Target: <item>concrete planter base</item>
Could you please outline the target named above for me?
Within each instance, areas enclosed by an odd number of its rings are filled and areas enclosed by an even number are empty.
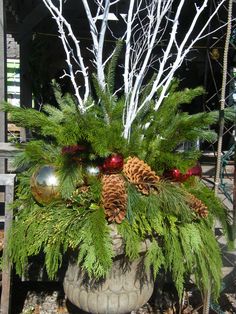
[[[125,314],[138,309],[148,301],[152,294],[154,286],[153,276],[151,270],[147,272],[144,267],[143,262],[144,253],[146,252],[150,244],[148,240],[143,242],[140,248],[140,256],[135,260],[131,262],[128,262],[124,255],[124,244],[122,238],[117,232],[115,227],[111,225],[111,236],[113,240],[113,248],[116,255],[114,259],[112,268],[105,279],[95,282],[88,279],[75,262],[70,262],[64,279],[64,290],[67,297],[70,301],[72,303],[82,310],[90,313],[105,314]]]
[[[138,309],[148,301],[152,294],[153,290],[153,279],[151,273],[144,272],[144,269],[140,270],[140,264],[142,257],[122,267],[122,262],[124,262],[124,258],[122,257],[114,261],[111,271],[105,280],[97,282],[92,282],[87,279],[84,274],[76,264],[69,264],[64,281],[64,290],[67,297],[72,303],[82,310],[90,313],[107,314],[125,314]]]

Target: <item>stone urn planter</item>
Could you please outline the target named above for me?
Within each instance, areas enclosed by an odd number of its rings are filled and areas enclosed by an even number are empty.
[[[84,311],[91,313],[104,314],[125,314],[138,309],[148,301],[152,294],[154,285],[152,273],[151,271],[146,271],[143,264],[143,257],[148,248],[150,242],[147,240],[142,243],[140,250],[140,256],[135,260],[131,262],[127,261],[124,255],[124,248],[122,238],[117,233],[113,225],[111,233],[113,241],[113,245],[116,255],[114,259],[113,265],[107,277],[103,280],[94,282],[88,279],[75,262],[70,262],[64,278],[64,291],[69,301]]]

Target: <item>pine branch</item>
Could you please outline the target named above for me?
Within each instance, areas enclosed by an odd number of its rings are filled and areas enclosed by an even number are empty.
[[[65,156],[62,161],[59,168],[58,173],[60,185],[59,185],[62,198],[66,199],[70,198],[75,190],[76,190],[77,186],[83,182],[82,169],[81,165],[80,168],[75,160],[75,162],[72,161],[70,156]]]
[[[230,219],[227,210],[223,204],[214,194],[214,192],[207,187],[197,178],[192,178],[184,183],[185,188],[191,193],[201,200],[207,207],[209,211],[210,216],[215,219],[217,219],[220,223],[227,238],[229,242],[229,243],[233,241],[232,234],[232,229],[230,223]]]
[[[114,92],[115,83],[116,69],[118,62],[119,56],[120,58],[121,51],[123,47],[123,42],[122,40],[118,40],[116,43],[116,47],[113,54],[111,59],[108,64],[107,71],[105,78],[106,78],[107,90],[108,90],[110,95],[112,95]]]
[[[39,132],[46,126],[50,124],[51,124],[48,120],[47,116],[41,112],[37,111],[33,109],[27,109],[21,108],[10,105],[10,104],[5,103],[1,106],[1,110],[5,111],[5,112],[9,113],[9,121],[15,123],[20,126],[27,128],[32,129]],[[25,114],[27,110],[27,115]]]

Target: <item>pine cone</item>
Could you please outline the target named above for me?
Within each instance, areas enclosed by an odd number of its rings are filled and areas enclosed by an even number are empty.
[[[206,205],[200,200],[193,195],[189,193],[188,198],[188,203],[191,209],[195,210],[194,211],[198,216],[202,218],[206,218],[208,215],[208,210]]]
[[[125,164],[123,168],[124,175],[127,177],[128,181],[136,185],[136,186],[141,193],[147,195],[150,193],[150,189],[159,181],[159,178],[154,171],[151,170],[150,166],[143,161],[136,157],[129,157]]]
[[[112,174],[110,175],[103,175],[102,180],[102,201],[108,221],[113,222],[121,223],[124,218],[125,218],[127,202],[127,195],[125,187],[125,181],[122,175],[118,174]]]

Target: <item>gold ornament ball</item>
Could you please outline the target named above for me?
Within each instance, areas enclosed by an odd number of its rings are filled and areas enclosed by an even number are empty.
[[[31,186],[31,191],[34,197],[37,202],[43,205],[45,205],[58,198],[59,196],[59,181],[57,176],[55,172],[55,168],[54,167],[49,165],[45,165],[40,168],[32,175],[30,184]]]

